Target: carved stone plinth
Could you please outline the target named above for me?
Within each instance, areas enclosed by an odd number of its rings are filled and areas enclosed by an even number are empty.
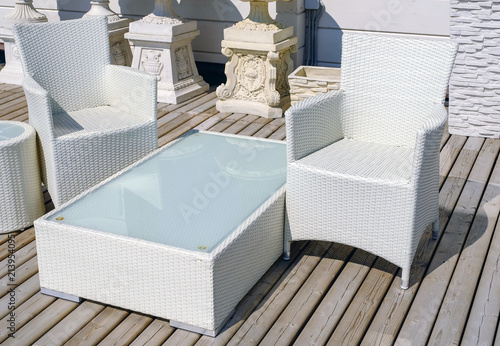
[[[109,0],[95,0],[91,2],[92,7],[83,17],[107,16],[108,20],[108,25],[110,45],[111,63],[115,65],[131,66],[132,62],[132,53],[129,42],[125,39],[125,35],[129,30],[129,25],[132,21],[132,19],[119,17],[118,15],[109,8]]]
[[[4,17],[0,29],[0,37],[4,42],[6,64],[0,72],[0,83],[4,83],[20,85],[22,84],[23,76],[23,72],[21,64],[19,52],[14,40],[11,29],[12,25],[19,23],[24,23],[47,22],[47,17],[43,14],[39,13],[33,6],[32,1],[16,1],[14,9],[11,13]]]
[[[157,0],[155,9],[153,13],[136,22],[130,23],[130,32],[124,36],[131,42],[133,48],[133,58],[132,67],[149,73],[158,77],[158,101],[175,104],[188,100],[208,90],[209,86],[198,73],[193,54],[191,44],[192,40],[200,34],[196,21],[187,21],[179,17],[173,12],[170,1]]]
[[[0,37],[4,42],[5,57],[6,63],[4,67],[0,72],[0,83],[3,83],[20,85],[22,84],[23,76],[23,72],[20,59],[20,56],[11,31],[4,28],[0,28]]]
[[[222,43],[222,53],[230,59],[225,70],[227,82],[218,87],[217,92],[219,99],[215,107],[221,112],[228,112],[252,114],[268,118],[275,118],[282,117],[284,112],[290,105],[290,90],[287,77],[294,69],[290,54],[297,50],[297,38],[293,36],[293,27],[285,28],[270,18],[267,11],[267,2],[259,1],[253,1],[249,17],[231,27],[224,30],[224,39]]]

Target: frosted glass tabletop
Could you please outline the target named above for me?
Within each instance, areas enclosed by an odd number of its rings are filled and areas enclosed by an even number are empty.
[[[24,129],[22,126],[8,122],[0,122],[0,141],[10,140],[19,136],[24,133]]]
[[[49,220],[75,226],[127,236],[196,251],[209,252],[221,242],[286,183],[286,143],[204,133],[192,133],[170,146],[160,150],[153,156],[52,215]]]

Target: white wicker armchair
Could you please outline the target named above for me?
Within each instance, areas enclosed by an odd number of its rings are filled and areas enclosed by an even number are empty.
[[[105,17],[51,23],[15,25],[13,29],[15,39],[18,46],[25,75],[23,85],[28,103],[30,124],[37,130],[41,144],[42,179],[46,185],[56,207],[136,161],[157,148],[156,108],[157,104],[157,82],[154,76],[130,68],[110,65],[109,41],[107,22]]]
[[[439,148],[447,116],[443,103],[456,51],[456,45],[449,41],[400,38],[366,34],[344,33],[341,72],[341,90],[313,97],[296,104],[286,112],[286,126],[288,147],[287,208],[290,228],[286,230],[285,257],[289,251],[289,240],[313,240],[334,241],[360,248],[382,257],[402,268],[402,288],[408,288],[411,264],[419,241],[428,224],[434,223],[433,238],[438,237]]]

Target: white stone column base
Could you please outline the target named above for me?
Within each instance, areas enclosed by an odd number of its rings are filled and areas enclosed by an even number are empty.
[[[209,86],[198,73],[192,50],[191,43],[194,38],[199,35],[196,21],[181,22],[176,19],[160,18],[156,23],[147,23],[143,21],[134,22],[130,24],[130,31],[124,36],[130,41],[133,48],[133,56],[132,67],[149,73],[158,77],[158,102],[177,104],[188,100],[207,91]]]
[[[131,66],[133,57],[131,48],[129,43],[127,39],[125,39],[125,35],[129,30],[129,25],[134,20],[126,18],[120,18],[120,20],[111,22],[108,23],[108,27],[110,44],[111,61],[113,65]]]
[[[17,85],[22,85],[23,78],[24,76],[19,54],[13,37],[10,30],[6,29],[0,28],[0,39],[4,40],[4,44],[5,56],[6,64],[2,70],[0,70],[0,83],[12,84]]]
[[[239,113],[250,114],[260,116],[266,118],[279,118],[283,117],[284,113],[291,105],[290,100],[290,96],[283,98],[278,106],[270,106],[260,102],[230,99],[226,100],[218,100],[216,103],[216,107],[219,112],[224,113]]]
[[[290,54],[297,50],[297,38],[293,36],[293,27],[282,29],[264,30],[260,28],[267,28],[267,24],[248,24],[242,21],[240,27],[234,26],[224,30],[224,39],[222,43],[222,53],[231,59],[226,65],[226,72],[227,82],[218,87],[217,92],[219,99],[215,107],[221,112],[245,113],[270,118],[280,118],[290,105],[290,90],[287,77],[294,69]]]
[[[47,22],[47,17],[43,14],[40,13],[34,8],[31,0],[24,0],[22,1],[15,1],[15,5],[13,11],[4,17],[0,22],[0,37],[4,42],[5,56],[6,64],[0,72],[0,83],[5,83],[17,85],[22,85],[22,83],[24,76],[17,46],[15,43],[11,29],[13,24],[22,23],[32,23]]]

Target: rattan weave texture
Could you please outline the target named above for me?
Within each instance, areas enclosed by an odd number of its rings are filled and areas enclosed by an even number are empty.
[[[449,41],[402,38],[344,32],[342,59],[341,90],[309,98],[294,105],[287,113],[288,170],[287,181],[287,211],[291,228],[287,230],[287,240],[309,239],[339,242],[363,249],[380,256],[402,268],[403,288],[408,286],[410,268],[419,241],[427,226],[433,222],[436,231],[439,213],[438,201],[439,187],[439,147],[447,117],[443,103],[457,46]]]
[[[45,210],[43,199],[40,172],[40,168],[38,163],[36,143],[36,133],[33,127],[24,123],[12,121],[0,121],[0,126],[20,126],[24,131],[19,135],[13,138],[0,141],[0,233],[4,233],[22,229],[32,225],[34,220],[44,214]]]
[[[157,153],[153,153],[64,204],[35,222],[40,281],[41,287],[109,304],[211,330],[217,330],[238,303],[282,253],[285,215],[285,187],[281,188],[259,207],[227,237],[210,252],[199,252],[130,237],[49,221],[55,213],[64,213],[64,208],[79,199],[84,198],[93,191],[110,182],[124,172],[129,171]],[[150,227],[156,220],[144,218],[144,227]],[[167,150],[175,141],[158,150]],[[152,207],[144,204],[144,214]]]
[[[156,93],[157,79],[146,73],[128,68],[110,65],[108,30],[106,18],[91,18],[51,23],[17,25],[12,29],[18,46],[25,75],[23,85],[27,98],[30,122],[38,132],[41,146],[42,178],[48,189],[54,203],[58,206],[146,155],[157,147],[156,109],[157,105]]]

